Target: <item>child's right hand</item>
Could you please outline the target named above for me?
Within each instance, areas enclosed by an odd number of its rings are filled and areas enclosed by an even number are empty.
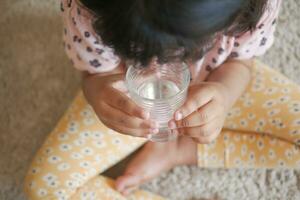
[[[149,120],[149,113],[145,111],[139,107],[127,96],[124,93],[113,87],[113,84],[119,81],[124,81],[124,74],[110,74],[106,75],[100,74],[95,74],[93,75],[88,75],[84,76],[83,81],[83,92],[86,98],[89,103],[93,108],[99,119],[108,127],[116,131],[121,133],[138,137],[145,137],[149,134],[157,133],[159,129],[155,128],[155,123]]]

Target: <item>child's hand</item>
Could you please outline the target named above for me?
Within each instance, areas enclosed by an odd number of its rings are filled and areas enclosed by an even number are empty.
[[[169,121],[169,127],[172,129],[176,128],[180,134],[192,137],[196,142],[201,143],[209,143],[213,141],[219,134],[223,126],[225,119],[226,113],[229,108],[228,103],[228,99],[226,95],[225,87],[219,83],[215,82],[205,82],[190,87],[187,100],[184,105],[175,112],[175,120]]]
[[[151,129],[156,125],[148,120],[149,114],[139,107],[128,97],[124,93],[113,87],[113,84],[119,81],[124,81],[124,74],[110,74],[105,76],[101,75],[91,75],[85,78],[83,82],[83,91],[85,96],[87,100],[93,108],[100,120],[108,127],[116,131],[121,133],[139,137],[146,137],[150,133],[155,133],[159,130],[154,129],[156,128]]]

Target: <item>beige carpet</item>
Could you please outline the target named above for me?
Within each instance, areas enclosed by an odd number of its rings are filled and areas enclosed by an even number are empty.
[[[47,135],[52,129],[71,101],[80,85],[79,74],[72,68],[63,51],[61,43],[61,22],[58,10],[58,0],[0,0],[0,200],[19,200],[24,199],[20,186],[30,160]],[[143,187],[161,194],[173,200],[178,199],[182,200],[214,198],[233,200],[277,199],[284,200],[300,199],[300,170],[220,170],[179,167],[168,173],[162,175]],[[278,69],[291,78],[299,83],[300,69],[300,16],[299,12],[300,6],[300,0],[284,0],[277,35],[277,39],[273,49],[263,58],[264,61]]]

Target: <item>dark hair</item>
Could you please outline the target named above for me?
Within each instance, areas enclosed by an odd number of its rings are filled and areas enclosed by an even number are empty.
[[[265,9],[268,0],[80,0],[84,5],[95,13],[97,17],[93,25],[96,33],[100,35],[104,44],[112,47],[119,56],[136,61],[140,62],[145,65],[154,57],[157,57],[159,62],[165,63],[178,59],[182,60],[191,59],[193,60],[201,58],[214,44],[214,40],[219,33],[226,34],[232,36],[237,36],[247,31],[250,31],[255,28]]]

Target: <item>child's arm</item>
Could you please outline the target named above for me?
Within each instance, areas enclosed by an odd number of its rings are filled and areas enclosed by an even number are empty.
[[[252,59],[250,60],[229,60],[227,61],[218,68],[211,73],[207,78],[208,83],[209,82],[215,82],[220,83],[225,87],[227,99],[227,109],[232,107],[233,105],[240,96],[245,89],[248,84],[250,80],[251,65],[252,66],[253,65],[253,61]]]
[[[237,60],[229,60],[223,64],[209,75],[206,81],[190,87],[189,90],[187,100],[184,105],[175,112],[175,116],[176,121],[172,120],[168,125],[172,129],[176,128],[179,133],[193,138],[196,142],[203,143],[209,143],[218,136],[222,128],[228,111],[245,89],[250,79],[250,68],[252,60],[239,61]]]

